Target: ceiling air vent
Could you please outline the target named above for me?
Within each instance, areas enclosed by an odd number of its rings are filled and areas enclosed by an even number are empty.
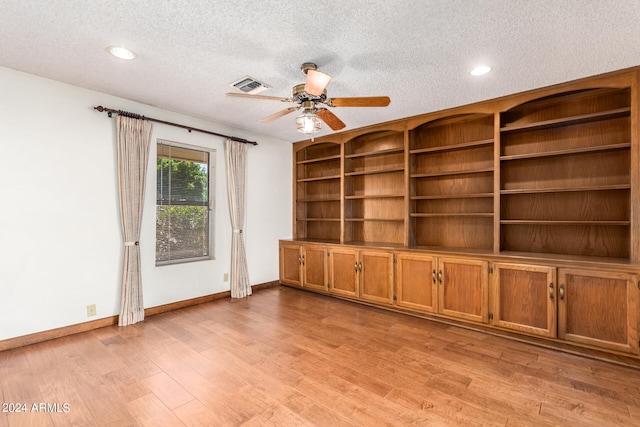
[[[261,92],[272,87],[255,79],[249,76],[245,76],[230,84],[230,86],[234,87],[245,93],[253,94]]]

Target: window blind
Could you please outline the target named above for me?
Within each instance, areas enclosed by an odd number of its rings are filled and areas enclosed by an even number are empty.
[[[210,233],[211,227],[210,176],[211,152],[183,147],[158,142],[157,151],[156,253],[156,263],[160,264],[212,257]]]

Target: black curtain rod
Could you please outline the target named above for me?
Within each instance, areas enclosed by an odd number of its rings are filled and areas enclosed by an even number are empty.
[[[124,116],[138,119],[147,120],[168,125],[182,128],[186,129],[190,132],[195,131],[208,134],[226,138],[242,143],[254,145],[258,145],[258,143],[254,141],[249,141],[245,139],[200,129],[175,123],[152,118],[121,110],[117,110],[108,108],[101,106],[97,106],[93,108],[101,112],[107,112],[109,117],[112,117],[112,114],[116,114]]]

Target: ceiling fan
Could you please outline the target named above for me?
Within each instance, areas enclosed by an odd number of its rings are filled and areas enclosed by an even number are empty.
[[[386,96],[338,98],[328,98],[326,88],[331,78],[328,74],[318,71],[315,63],[304,63],[301,67],[302,72],[306,75],[306,83],[293,86],[291,98],[241,93],[226,93],[227,96],[279,101],[293,103],[294,105],[263,118],[259,122],[269,122],[295,111],[302,109],[304,113],[296,118],[297,130],[306,134],[313,134],[320,130],[322,120],[334,131],[342,129],[346,126],[336,115],[329,111],[327,107],[384,107],[390,105],[390,98]]]

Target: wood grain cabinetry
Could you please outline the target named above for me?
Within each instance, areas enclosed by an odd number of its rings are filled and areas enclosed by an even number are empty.
[[[357,250],[345,247],[333,247],[329,249],[330,292],[339,295],[353,297],[359,297],[359,274],[358,265],[359,259]]]
[[[440,314],[449,317],[475,322],[486,323],[488,316],[488,262],[484,260],[462,259],[435,256],[413,252],[397,252],[395,256],[396,260],[396,289],[397,295],[396,302],[397,306],[417,311]]]
[[[561,268],[558,272],[558,335],[561,339],[625,352],[638,353],[638,287],[637,276],[625,273],[594,271],[581,269]]]
[[[302,280],[303,276],[302,269],[302,256],[303,246],[299,244],[293,243],[280,242],[279,253],[279,279],[281,283],[302,287]]]
[[[282,283],[315,289],[332,294],[419,313],[483,325],[505,334],[520,333],[533,341],[541,339],[638,356],[638,277],[640,273],[640,160],[640,67],[621,71],[459,107],[293,143],[294,199],[293,240],[325,248],[328,253],[324,269],[310,268],[309,259],[318,267],[323,254],[311,255],[299,247],[281,247],[280,273]]]
[[[438,259],[437,271],[436,273],[438,285],[438,312],[451,317],[475,322],[486,323],[488,318],[488,262],[483,260],[458,259],[443,257]]]
[[[497,326],[536,335],[552,338],[556,337],[557,317],[557,296],[556,267],[547,266],[503,263],[494,263],[493,270],[491,311],[492,323]]]
[[[611,269],[573,268],[562,266],[509,262],[498,256],[483,255],[459,257],[419,250],[375,249],[359,246],[332,244],[323,245],[313,242],[280,241],[280,282],[285,284],[371,303],[473,323],[486,324],[499,329],[607,350],[636,355],[640,354],[638,339],[638,302],[638,274],[626,272],[613,265]]]
[[[316,290],[327,291],[328,285],[327,263],[328,251],[326,247],[322,245],[297,244],[280,242],[280,281],[286,284],[309,288]]]
[[[345,296],[358,297],[364,300],[387,304],[391,304],[393,300],[393,253],[385,251],[347,248],[343,247],[332,247],[329,252],[331,277],[330,284],[330,292]]]
[[[393,253],[384,251],[364,250],[360,252],[360,258],[359,269],[361,277],[360,286],[360,296],[363,300],[385,304],[392,304],[394,295],[393,288],[394,283],[393,276]]]
[[[437,259],[433,256],[412,252],[400,252],[396,254],[396,285],[397,299],[396,304],[400,307],[423,312],[434,313],[438,311],[437,300]]]
[[[558,268],[550,266],[502,263],[495,263],[492,291],[492,325],[536,335],[578,343],[593,347],[610,349],[628,353],[638,354],[638,288],[637,275],[623,272],[596,270],[580,268]]]

